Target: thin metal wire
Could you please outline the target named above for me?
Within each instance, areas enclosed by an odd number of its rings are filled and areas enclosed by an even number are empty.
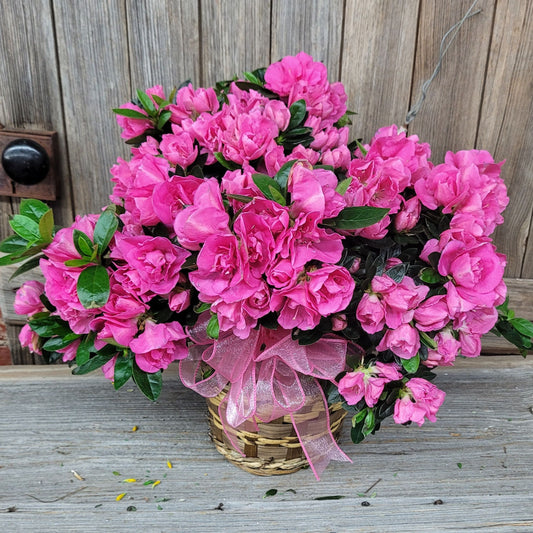
[[[415,117],[418,113],[422,105],[426,98],[428,89],[432,82],[440,71],[444,57],[455,38],[459,30],[467,19],[480,13],[483,10],[479,9],[473,13],[472,11],[479,0],[474,0],[470,7],[460,21],[456,23],[446,32],[441,41],[439,53],[439,58],[431,77],[424,82],[421,88],[421,94],[418,100],[411,108],[407,114],[405,121],[405,125],[408,125]],[[446,43],[447,37],[454,32],[447,44]]]

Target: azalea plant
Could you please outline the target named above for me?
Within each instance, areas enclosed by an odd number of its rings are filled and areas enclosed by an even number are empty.
[[[19,337],[24,346],[50,360],[62,359],[73,365],[75,375],[101,368],[117,390],[132,378],[146,396],[154,401],[161,391],[161,372],[178,359],[182,382],[207,397],[228,391],[226,422],[235,426],[253,416],[266,421],[300,408],[311,391],[323,394],[329,403],[341,401],[352,416],[352,438],[356,443],[377,430],[390,414],[400,424],[434,421],[446,394],[431,383],[436,366],[452,366],[456,357],[475,357],[481,352],[481,336],[490,331],[507,338],[524,352],[532,346],[533,325],[508,310],[503,276],[506,260],[490,239],[508,202],[499,164],[483,149],[447,153],[443,164],[431,163],[430,145],[394,125],[379,129],[369,143],[348,142],[350,116],[342,83],[329,83],[325,66],[302,53],[209,88],[194,88],[189,82],[167,95],[160,85],[137,93],[136,99],[114,110],[132,154],[129,160],[119,159],[111,170],[114,186],[109,207],[97,214],[78,216],[70,228],[56,229],[50,208],[37,200],[25,200],[10,224],[15,233],[0,244],[3,265],[25,260],[19,272],[39,266],[46,280],[26,282],[17,292],[14,310],[29,317]]]

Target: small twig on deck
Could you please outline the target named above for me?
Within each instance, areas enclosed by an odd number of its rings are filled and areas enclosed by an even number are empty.
[[[365,494],[367,494],[383,479],[379,478],[376,482],[369,487],[364,493]]]
[[[25,495],[36,500],[42,503],[53,503],[62,500],[83,490],[87,488],[87,486],[85,486],[73,491],[68,493],[62,496],[52,500],[43,500],[35,496],[28,494]]]
[[[0,509],[0,513],[9,513],[14,512],[18,509],[17,508],[16,506],[11,506],[11,507]]]

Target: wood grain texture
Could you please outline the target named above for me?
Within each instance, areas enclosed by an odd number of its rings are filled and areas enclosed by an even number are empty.
[[[341,80],[346,86],[348,97],[348,108],[357,113],[353,118],[352,137],[361,137],[368,142],[378,128],[394,123],[402,124],[409,106],[412,70],[414,59],[416,36],[416,24],[419,1],[409,0],[401,2],[390,2],[386,0],[347,0],[344,22],[344,27]]]
[[[0,402],[3,407],[0,422],[0,508],[5,531],[37,531],[45,533],[75,531],[180,531],[210,533],[262,531],[276,532],[416,532],[493,530],[503,533],[532,530],[531,496],[533,489],[533,403],[531,393],[533,360],[494,357],[463,361],[439,374],[434,384],[448,393],[435,424],[405,428],[387,421],[379,432],[356,446],[349,441],[349,424],[345,424],[341,440],[342,449],[353,459],[354,465],[332,462],[317,483],[309,469],[277,478],[256,477],[239,470],[218,455],[208,437],[205,405],[201,398],[176,383],[174,366],[166,373],[163,394],[154,405],[128,385],[116,393],[100,374],[83,377],[68,376],[68,369],[24,367],[0,368]],[[143,483],[152,480],[162,480],[154,490]],[[265,498],[266,490],[277,488],[277,495]],[[343,496],[337,500],[315,500],[327,496]],[[128,493],[120,502],[115,499],[122,492]],[[136,483],[123,483],[126,478],[137,479]],[[486,394],[496,386],[499,394]],[[85,479],[77,480],[72,470]],[[126,512],[132,505],[136,512]]]
[[[109,170],[119,156],[125,157],[129,152],[122,140],[111,109],[131,99],[130,85],[128,43],[124,0],[111,0],[103,2],[76,0],[67,2],[59,0],[53,0],[58,52],[71,174],[74,191],[74,206],[76,214],[84,214],[96,212],[109,203],[108,197],[112,188]]]
[[[270,61],[270,2],[263,0],[223,0],[200,0],[201,12],[201,39],[202,55],[201,59],[203,67],[202,80],[202,85],[211,85],[220,80],[229,79],[245,70],[251,70],[268,65]]]
[[[140,2],[132,0],[126,2],[127,12],[130,65],[131,71],[132,95],[138,87],[142,89],[161,84],[168,92],[174,87],[189,79],[198,87],[200,70],[199,57],[199,14],[197,2],[179,2],[168,0],[151,0]]]
[[[17,128],[36,131],[49,130],[58,132],[58,158],[57,162],[58,186],[58,200],[50,204],[55,210],[57,223],[66,224],[72,222],[71,187],[67,160],[65,131],[54,36],[53,14],[48,0],[37,0],[33,2],[4,2],[1,7],[0,26],[0,103],[0,123],[7,128]],[[12,233],[8,224],[8,215],[18,211],[19,201],[2,197],[0,201],[0,240]]]
[[[482,12],[465,21],[442,63],[441,71],[431,85],[424,103],[419,113],[409,127],[410,133],[414,133],[432,146],[432,161],[436,164],[442,162],[446,151],[454,151],[474,148],[481,104],[485,72],[488,55],[494,11],[494,0],[480,0],[476,6]],[[456,0],[445,2],[438,0],[426,0],[421,3],[421,9],[418,28],[417,49],[412,90],[412,102],[418,99],[423,82],[430,77],[438,60],[441,39],[450,28],[463,17],[472,3],[472,0]]]
[[[496,160],[506,160],[503,170],[503,176],[507,185],[511,203],[505,214],[505,224],[496,232],[496,242],[500,251],[508,255],[507,275],[533,278],[533,241],[531,237],[533,205],[533,167],[532,163],[533,143],[533,3],[525,1],[498,1],[490,52],[477,146],[492,152]]]
[[[271,53],[272,61],[276,61],[287,55],[295,55],[301,51],[308,53],[317,61],[323,62],[327,67],[330,82],[334,82],[340,80],[340,63],[344,2],[340,0],[272,0],[272,22]]]

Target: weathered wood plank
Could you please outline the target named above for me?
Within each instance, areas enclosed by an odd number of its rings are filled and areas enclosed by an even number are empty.
[[[127,0],[127,14],[132,93],[138,88],[143,89],[156,85],[162,85],[168,91],[189,78],[197,86],[199,82],[199,15],[197,2],[175,2],[168,0],[148,0],[142,2]]]
[[[330,82],[340,81],[340,61],[344,4],[343,0],[273,0],[272,4],[271,39],[271,61],[276,61],[287,55],[295,55],[301,51],[308,53],[317,61],[321,61],[327,66]],[[321,31],[313,31],[319,27]]]
[[[0,369],[0,402],[3,407],[0,422],[0,507],[4,529],[14,531],[66,532],[73,531],[101,532],[120,521],[119,530],[215,532],[247,532],[258,529],[275,532],[374,531],[470,531],[487,527],[502,533],[533,529],[531,510],[533,483],[533,425],[531,387],[533,376],[533,360],[493,357],[462,361],[441,373],[434,383],[448,393],[437,423],[407,428],[390,423],[359,445],[350,444],[346,423],[340,444],[355,464],[331,463],[317,483],[309,470],[275,478],[254,477],[238,469],[219,456],[208,439],[205,410],[202,398],[176,384],[174,367],[166,374],[162,397],[153,405],[130,386],[116,393],[101,375],[72,377],[65,368],[8,367]],[[149,480],[162,480],[154,489],[142,484]],[[278,488],[277,496],[264,498],[267,489]],[[315,498],[337,495],[343,499],[319,501]],[[137,483],[122,483],[125,478],[137,478]],[[115,501],[117,494],[128,493],[120,502]],[[85,479],[75,479],[73,470]],[[125,512],[132,505],[137,512]]]
[[[443,61],[441,70],[429,89],[426,99],[419,113],[410,126],[409,131],[419,135],[422,140],[432,145],[432,161],[437,164],[443,161],[445,152],[474,148],[478,123],[494,10],[494,0],[480,0],[476,7],[482,9],[482,12],[467,20],[458,32]],[[447,30],[462,18],[472,4],[471,0],[458,0],[451,2],[442,2],[438,0],[428,0],[421,3],[421,10],[419,19],[416,56],[412,90],[412,102],[418,99],[422,83],[430,77],[437,62],[441,40]]]
[[[58,200],[53,205],[58,223],[71,223],[72,216],[70,177],[67,162],[64,123],[53,29],[53,15],[49,0],[37,0],[33,2],[2,2],[0,21],[0,99],[0,122],[7,128],[17,128],[29,130],[49,130],[58,132]],[[8,223],[8,215],[18,211],[19,200],[2,197],[0,201],[0,240],[11,233]]]
[[[74,195],[74,204],[76,215],[96,212],[109,203],[108,197],[112,188],[109,170],[119,156],[127,156],[128,150],[120,138],[120,132],[111,109],[131,99],[127,32],[124,0],[110,0],[106,2],[88,2],[80,0],[69,1],[53,0],[54,9],[61,83],[68,141],[69,159]]]
[[[525,1],[519,2],[506,0],[497,2],[496,13],[478,135],[477,146],[492,152],[497,160],[506,159],[503,171],[510,198],[510,205],[505,214],[505,224],[496,232],[496,241],[501,252],[508,255],[507,273],[511,276],[533,278],[533,241],[531,237],[533,205],[531,199],[533,192],[532,156],[533,152],[533,99],[532,80],[533,58],[533,3]]]
[[[348,107],[357,113],[353,118],[352,137],[361,137],[368,142],[378,128],[394,123],[402,124],[409,106],[413,61],[415,50],[418,0],[411,0],[400,2],[389,2],[385,0],[347,0],[344,21],[341,81],[346,85],[348,96]]]
[[[201,82],[203,86],[209,86],[222,79],[229,79],[245,70],[252,70],[263,66],[267,66],[270,61],[270,2],[263,0],[248,0],[244,2],[237,0],[226,0],[222,2],[215,0],[200,0],[201,14],[202,77]]]

